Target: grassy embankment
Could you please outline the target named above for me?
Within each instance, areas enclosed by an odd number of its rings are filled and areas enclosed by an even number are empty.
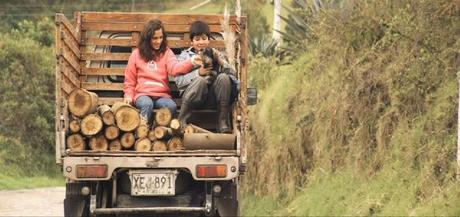
[[[251,110],[251,145],[249,149],[249,170],[245,178],[244,213],[248,216],[299,215],[303,216],[384,215],[460,215],[460,189],[455,178],[457,121],[459,53],[460,49],[460,0],[446,2],[418,1],[359,1],[353,7],[325,10],[311,26],[312,37],[307,40],[308,49],[290,65],[276,66],[273,59],[254,58],[251,62],[252,84],[258,87],[260,100]]]

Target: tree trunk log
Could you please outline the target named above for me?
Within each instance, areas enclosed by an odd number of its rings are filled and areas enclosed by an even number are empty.
[[[78,151],[85,150],[86,148],[86,144],[85,140],[83,136],[79,134],[73,134],[68,137],[67,138],[66,143],[67,141],[67,147],[72,151]]]
[[[119,136],[120,132],[120,131],[118,127],[114,125],[112,125],[107,127],[106,126],[105,133],[106,134],[104,134],[107,139],[112,140],[116,139]]]
[[[108,140],[103,136],[105,135],[97,135],[97,136],[90,138],[90,148],[95,151],[104,151],[108,150]]]
[[[169,138],[172,134],[172,132],[171,128],[166,127],[162,126],[157,126],[156,128],[155,126],[154,133],[156,138],[159,139],[165,139]]]
[[[149,127],[147,125],[141,124],[136,130],[137,139],[138,138],[143,138],[148,136],[149,132]]]
[[[168,108],[164,107],[157,110],[155,116],[155,121],[157,125],[164,126],[169,126],[170,123],[172,118],[172,114],[170,110]]]
[[[112,112],[114,113],[117,126],[123,131],[128,132],[130,132],[134,130],[139,126],[140,122],[140,117],[139,113],[137,109],[127,104],[120,102],[116,102],[112,107]]]
[[[80,126],[81,120],[79,119],[74,119],[70,121],[69,124],[69,128],[72,133],[78,133],[80,130]]]
[[[153,129],[151,129],[148,134],[148,137],[152,142],[157,140],[159,138],[156,138],[155,134],[155,130]]]
[[[167,151],[167,146],[165,141],[160,140],[156,140],[152,142],[152,144],[153,148],[152,146],[153,151]]]
[[[109,150],[114,151],[118,151],[122,150],[122,148],[121,141],[118,139],[114,139],[116,140],[111,141],[109,145]]]
[[[152,147],[151,141],[147,138],[141,138],[137,140],[135,144],[135,150],[139,152],[144,152],[151,151]]]
[[[97,107],[98,103],[98,97],[96,93],[90,92],[84,89],[75,89],[75,90],[71,92],[69,98],[68,103],[69,111],[74,115],[81,118],[89,114],[96,112]]]
[[[206,133],[189,133],[184,135],[184,139],[183,141],[185,149],[190,150],[234,150],[235,146],[236,136],[232,134],[228,134]]]
[[[110,106],[106,105],[102,105],[97,108],[99,114],[102,118],[103,123],[110,126],[115,124],[115,117],[111,110]]]
[[[127,132],[129,133],[124,133],[121,138],[121,144],[124,149],[129,149],[133,146],[135,142],[135,138],[133,133],[131,133]]]
[[[86,136],[91,136],[95,135],[101,131],[103,127],[103,123],[100,117],[96,114],[91,114],[87,116],[82,119],[80,129],[81,127],[81,133]]]
[[[171,119],[170,126],[171,130],[172,128],[173,133],[178,134],[180,133],[181,128],[181,124],[179,120],[177,119],[173,119],[172,121]]]
[[[212,132],[205,129],[199,127],[192,124],[188,124],[184,131],[184,133],[212,133]]]
[[[178,137],[174,136],[176,137],[172,137],[168,142],[167,146],[169,151],[173,151],[184,150],[184,148],[182,138]]]

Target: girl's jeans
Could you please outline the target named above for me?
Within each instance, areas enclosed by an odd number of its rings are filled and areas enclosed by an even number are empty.
[[[144,119],[148,120],[148,123],[152,123],[152,119],[153,111],[154,107],[156,109],[164,107],[166,107],[170,110],[174,117],[176,116],[177,108],[177,106],[175,102],[170,98],[160,97],[162,98],[147,96],[141,96],[137,98],[135,102],[135,106],[139,109],[140,109],[140,114]]]

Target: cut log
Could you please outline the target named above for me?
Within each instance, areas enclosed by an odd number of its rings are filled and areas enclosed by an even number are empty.
[[[155,116],[155,121],[157,125],[164,126],[169,126],[170,123],[172,118],[172,114],[170,110],[168,108],[164,107],[157,110]]]
[[[159,138],[156,138],[154,129],[153,129],[151,130],[150,130],[147,137],[153,142],[154,141],[158,139]]]
[[[78,151],[85,150],[86,148],[86,144],[85,140],[83,136],[79,134],[73,134],[69,136],[66,141],[67,143],[67,147],[72,151]]]
[[[120,140],[121,144],[124,149],[129,149],[133,146],[135,142],[135,138],[133,133],[131,133],[127,132],[129,133],[124,133],[121,138]]]
[[[190,150],[234,150],[235,146],[236,136],[232,134],[205,133],[188,133],[184,134],[184,138],[183,142],[185,149]]]
[[[70,93],[68,103],[68,107],[70,112],[74,115],[81,118],[89,114],[96,112],[97,107],[98,103],[98,97],[96,93],[90,92],[84,89],[75,89]]]
[[[135,146],[135,150],[139,152],[144,152],[151,151],[152,147],[151,141],[148,138],[144,137],[146,138],[141,138],[136,141]]]
[[[118,151],[122,150],[122,148],[121,141],[117,139],[112,141],[111,141],[109,145],[109,150],[114,151]]]
[[[171,128],[166,127],[162,126],[156,126],[154,130],[154,134],[157,139],[165,139],[169,138],[172,134],[172,132]]]
[[[70,121],[69,124],[69,128],[72,133],[78,133],[80,130],[80,124],[81,120],[79,119],[74,119]]]
[[[176,137],[172,137],[168,142],[167,146],[169,151],[173,151],[184,150],[183,142],[181,137],[180,137],[174,136]]]
[[[119,131],[120,132],[118,127],[114,125],[113,125],[106,127],[105,132],[104,134],[107,139],[112,140],[116,139],[119,135]]]
[[[148,136],[149,132],[149,127],[147,125],[141,124],[136,130],[136,134],[137,138],[143,138]]]
[[[212,133],[212,132],[205,129],[204,129],[192,124],[188,124],[184,131],[184,133]]]
[[[101,131],[103,127],[103,123],[100,117],[96,114],[91,114],[87,116],[82,119],[80,129],[81,127],[81,133],[86,136],[91,136],[95,135]]]
[[[128,132],[135,130],[138,127],[140,123],[140,117],[139,113],[137,109],[127,104],[120,102],[116,102],[112,107],[112,111],[115,116],[116,123],[119,128],[123,131]]]
[[[102,117],[102,121],[107,125],[114,125],[115,123],[115,117],[111,110],[110,106],[106,105],[103,105],[99,106],[97,110],[98,110],[99,115]]]
[[[170,128],[171,128],[174,134],[179,134],[181,129],[181,125],[179,120],[178,119],[174,119],[172,120],[171,120],[170,124]]]
[[[157,141],[153,141],[152,144],[153,148],[152,146],[153,151],[167,151],[167,146],[165,141],[159,140],[155,140]]]
[[[108,140],[103,136],[105,135],[97,135],[97,136],[90,138],[90,143],[89,141],[90,147],[91,149],[95,151],[104,151],[108,150]]]

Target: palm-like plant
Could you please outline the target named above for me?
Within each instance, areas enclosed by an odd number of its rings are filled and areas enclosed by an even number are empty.
[[[282,52],[286,55],[295,55],[305,51],[308,38],[310,37],[310,27],[311,23],[315,21],[316,17],[318,16],[321,9],[328,6],[324,4],[322,0],[313,0],[309,1],[305,0],[295,0],[293,2],[295,9],[284,6],[282,7],[289,13],[288,17],[286,17],[279,15],[282,20],[286,23],[285,31],[278,31],[282,36],[284,42],[282,46],[279,47]]]
[[[264,57],[268,57],[275,56],[276,54],[276,48],[278,44],[276,41],[269,37],[261,36],[263,37],[255,38],[251,38],[249,42],[251,54],[255,56],[255,55],[260,54],[264,56]]]

